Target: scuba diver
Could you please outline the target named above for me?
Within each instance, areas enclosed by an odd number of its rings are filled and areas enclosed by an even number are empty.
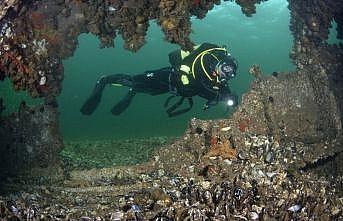
[[[115,74],[100,77],[95,86],[90,96],[83,105],[80,111],[85,115],[91,115],[95,110],[101,99],[102,92],[106,85],[111,84],[117,86],[124,86],[129,87],[129,92],[111,109],[112,115],[119,115],[128,107],[136,93],[146,93],[152,95],[158,95],[171,92],[171,96],[167,98],[164,106],[169,117],[173,117],[191,110],[193,106],[193,96],[197,95],[207,100],[203,109],[205,110],[221,102],[226,102],[228,108],[237,105],[237,96],[232,94],[228,85],[229,80],[236,76],[237,64],[236,60],[229,54],[225,47],[220,47],[216,45],[208,43],[204,43],[194,47],[193,51],[177,50],[169,54],[169,61],[172,67],[167,67],[156,70],[146,71],[142,74],[135,75],[123,74]],[[179,108],[186,99],[188,102],[188,107],[183,108]],[[180,98],[173,105],[169,105],[171,100],[176,97]]]

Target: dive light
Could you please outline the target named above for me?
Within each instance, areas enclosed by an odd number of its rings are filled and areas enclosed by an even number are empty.
[[[227,105],[229,106],[233,106],[234,104],[234,100],[230,99],[227,100]]]
[[[228,107],[233,107],[237,105],[237,97],[234,95],[230,95],[227,97],[226,104]]]

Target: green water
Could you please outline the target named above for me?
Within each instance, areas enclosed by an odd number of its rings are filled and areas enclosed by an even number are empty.
[[[331,28],[329,30],[329,35],[327,41],[327,43],[331,45],[334,44],[343,44],[343,40],[341,39],[337,39],[337,25],[336,21],[333,20],[331,23]]]
[[[147,42],[138,53],[134,53],[124,50],[122,39],[116,37],[115,48],[105,49],[98,49],[99,43],[97,38],[91,35],[80,35],[79,40],[79,46],[73,57],[65,61],[65,78],[63,86],[63,91],[59,99],[61,110],[61,128],[65,139],[83,139],[144,137],[157,136],[176,136],[182,134],[191,118],[212,119],[226,117],[224,105],[219,105],[207,111],[202,111],[202,106],[205,101],[199,98],[195,100],[195,106],[189,113],[173,118],[168,118],[163,107],[164,100],[170,95],[153,96],[138,94],[129,108],[121,116],[112,116],[110,112],[111,107],[126,93],[127,89],[123,88],[107,87],[104,92],[101,104],[92,116],[82,116],[78,110],[92,89],[97,78],[103,74],[123,73],[138,74],[146,70],[150,70],[168,66],[168,53],[178,48],[178,46],[163,41],[163,33],[153,20],[150,26],[146,40]],[[232,3],[224,3],[212,10],[204,20],[192,19],[192,32],[191,39],[198,43],[207,41],[221,45],[228,45],[230,51],[237,59],[239,63],[239,75],[231,84],[233,90],[240,94],[247,90],[252,79],[247,72],[250,66],[256,63],[261,65],[263,71],[268,72],[294,70],[289,54],[292,43],[292,37],[288,27],[290,18],[286,0],[272,0],[258,6],[257,13],[251,18],[245,17],[238,6]]]
[[[202,106],[206,101],[200,98],[195,98],[195,106],[189,113],[173,118],[168,118],[163,107],[164,101],[170,95],[152,96],[141,94],[137,95],[128,109],[120,116],[111,116],[110,109],[126,92],[127,88],[107,87],[104,92],[101,104],[92,116],[82,116],[79,111],[82,104],[90,93],[98,77],[104,74],[126,73],[131,74],[139,74],[145,71],[169,66],[167,54],[179,47],[163,40],[164,36],[159,27],[152,20],[146,39],[146,44],[136,54],[123,49],[123,41],[119,36],[115,40],[115,48],[100,49],[98,39],[94,36],[87,34],[80,35],[78,48],[72,57],[64,61],[65,71],[65,76],[62,93],[59,97],[60,113],[60,127],[65,140],[136,138],[158,136],[177,136],[182,134],[191,118],[210,119],[223,118],[227,117],[225,105],[219,105],[207,111],[202,111]],[[233,90],[240,95],[248,90],[252,78],[247,71],[252,64],[259,64],[264,72],[269,73],[276,71],[290,71],[295,69],[288,56],[292,45],[292,38],[289,28],[290,17],[287,0],[271,0],[257,6],[257,13],[252,17],[247,17],[243,15],[239,6],[230,2],[224,2],[209,12],[205,19],[199,20],[192,17],[192,33],[191,38],[195,43],[209,42],[228,46],[230,52],[239,62],[238,76],[230,84]],[[12,93],[6,101],[14,107],[18,100]]]

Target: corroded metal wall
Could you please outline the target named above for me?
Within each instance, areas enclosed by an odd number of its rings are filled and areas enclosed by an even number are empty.
[[[289,6],[291,13],[291,21],[290,28],[294,37],[294,43],[291,56],[297,67],[297,71],[301,73],[306,73],[311,80],[318,103],[323,107],[322,111],[333,115],[327,119],[334,121],[340,119],[334,119],[336,114],[333,108],[337,104],[340,117],[341,119],[343,115],[343,62],[343,49],[342,45],[330,45],[326,42],[332,22],[336,20],[337,26],[337,38],[342,38],[343,16],[343,3],[339,1],[322,1],[318,0],[312,1],[301,1],[289,0]],[[333,97],[324,92],[328,88],[335,93]],[[333,124],[328,120],[327,124]]]
[[[0,180],[7,176],[12,176],[25,171],[28,171],[32,168],[45,168],[57,166],[57,153],[62,149],[62,140],[59,132],[58,123],[58,110],[50,105],[42,105],[31,108],[22,103],[18,112],[11,115],[5,118],[0,118]]]

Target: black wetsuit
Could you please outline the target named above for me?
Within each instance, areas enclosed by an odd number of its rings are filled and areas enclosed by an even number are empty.
[[[218,101],[220,98],[220,94],[224,94],[231,93],[227,85],[223,86],[206,76],[204,72],[200,62],[194,62],[194,68],[195,76],[192,71],[187,73],[180,67],[185,66],[191,69],[194,60],[199,54],[205,50],[213,48],[220,48],[216,45],[204,43],[190,53],[184,58],[182,58],[180,49],[169,54],[169,59],[172,66],[155,70],[145,71],[144,74],[133,75],[123,74],[117,74],[105,76],[99,79],[91,95],[81,109],[81,113],[88,115],[93,113],[100,100],[102,91],[106,84],[117,84],[129,87],[130,89],[126,96],[112,108],[112,114],[118,115],[124,111],[128,106],[136,93],[146,93],[152,95],[158,95],[168,93],[181,97],[179,101],[167,109],[168,116],[174,116],[186,112],[192,108],[193,104],[192,97],[198,95],[206,99],[209,103]],[[226,51],[213,51],[214,56],[207,55],[204,60],[203,65],[207,67],[209,73],[213,72],[215,65],[219,62],[212,57],[222,58],[222,57],[226,56]],[[189,107],[176,111],[177,107],[180,106],[185,99],[187,99],[189,103]],[[169,98],[164,106],[168,106],[170,100]]]

